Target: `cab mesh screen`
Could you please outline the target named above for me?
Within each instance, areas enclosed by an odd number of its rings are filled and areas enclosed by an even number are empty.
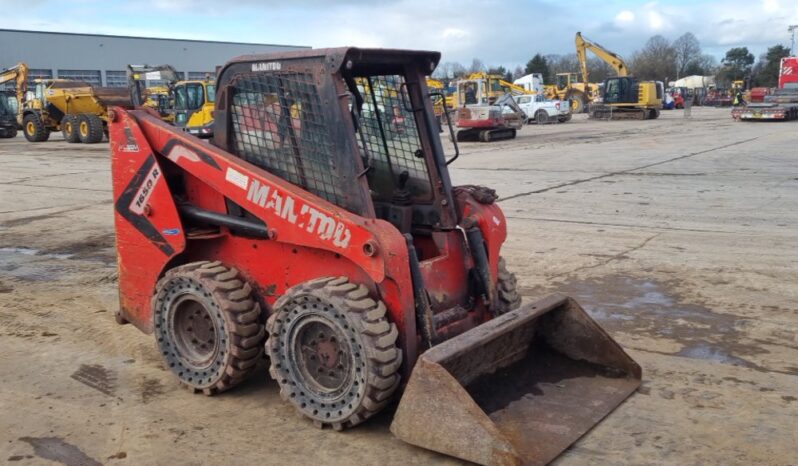
[[[230,112],[232,124],[232,147],[236,154],[249,162],[340,206],[346,207],[339,173],[336,168],[330,131],[322,113],[320,98],[311,74],[288,72],[256,73],[238,75],[232,82],[232,103]]]
[[[391,189],[400,173],[407,170],[409,177],[408,188],[416,200],[426,200],[431,198],[431,185],[423,152],[421,146],[416,119],[412,112],[408,111],[409,102],[403,76],[397,75],[378,75],[355,78],[357,89],[364,101],[358,120],[358,125],[365,138],[358,139],[358,145],[362,147],[364,143],[369,154],[373,157],[372,168],[368,173],[369,185],[378,200],[388,201],[391,197]]]

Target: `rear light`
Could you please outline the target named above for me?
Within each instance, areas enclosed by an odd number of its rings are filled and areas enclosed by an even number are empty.
[[[560,108],[560,103],[559,101],[555,103],[555,107],[558,111]]]

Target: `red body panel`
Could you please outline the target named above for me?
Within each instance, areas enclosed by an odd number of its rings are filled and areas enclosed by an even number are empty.
[[[116,222],[120,270],[119,285],[122,317],[147,333],[152,330],[152,311],[150,301],[158,280],[166,270],[179,264],[202,260],[219,260],[238,269],[251,284],[268,309],[291,286],[322,276],[347,276],[352,282],[364,284],[387,305],[391,321],[397,325],[407,373],[416,359],[419,337],[416,330],[415,304],[406,238],[389,222],[355,215],[218,148],[177,130],[144,111],[127,111],[116,109],[110,125],[113,162],[114,193],[117,203]],[[462,230],[439,231],[417,239],[421,270],[434,311],[439,311],[468,302],[468,274],[473,265]],[[227,215],[226,198],[261,220],[268,228],[269,240],[233,234],[223,226],[214,231],[191,229],[185,232],[179,216],[177,202],[185,202],[206,211]],[[491,274],[496,277],[500,247],[506,235],[504,217],[497,206],[477,203],[466,191],[457,194],[458,207],[481,227],[488,250]],[[151,180],[148,197],[140,200],[141,207],[134,212],[123,213],[120,197],[132,191],[138,192],[151,164],[163,175]],[[478,302],[470,309],[469,320],[476,324],[488,318],[487,303]],[[139,227],[146,219],[165,239],[159,243]]]
[[[151,316],[150,301],[154,285],[167,263],[185,249],[185,235],[169,187],[163,180],[163,169],[137,124],[124,115],[114,126],[115,137],[110,138],[112,155],[113,185],[115,204],[115,221],[119,283],[125,285],[124,290],[120,287],[120,308],[123,318],[134,323],[144,331],[151,332]]]

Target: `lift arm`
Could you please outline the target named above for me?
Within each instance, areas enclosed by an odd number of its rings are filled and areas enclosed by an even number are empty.
[[[624,60],[618,55],[608,50],[596,43],[588,40],[582,37],[581,32],[577,32],[575,39],[576,49],[577,55],[581,69],[583,80],[586,86],[589,81],[587,62],[587,50],[589,50],[613,68],[619,77],[624,77],[628,75],[629,69]]]

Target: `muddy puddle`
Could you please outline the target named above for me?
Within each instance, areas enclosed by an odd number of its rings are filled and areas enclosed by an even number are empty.
[[[713,310],[699,303],[688,302],[670,289],[677,285],[636,277],[611,275],[603,277],[567,280],[553,284],[548,289],[536,288],[520,290],[527,296],[539,296],[548,292],[557,291],[575,298],[588,313],[612,333],[622,332],[634,336],[643,336],[672,341],[680,344],[681,349],[670,354],[689,358],[707,360],[720,363],[747,367],[764,371],[768,370],[750,361],[748,357],[768,352],[752,341],[747,339],[741,330],[748,324],[749,319],[721,310]],[[642,350],[652,350],[649,348],[636,348]]]
[[[45,253],[39,250],[30,248],[2,247],[0,250],[0,278],[13,278],[30,281],[50,281],[58,279],[63,274],[64,266],[59,264],[71,258],[72,254],[55,254]]]

